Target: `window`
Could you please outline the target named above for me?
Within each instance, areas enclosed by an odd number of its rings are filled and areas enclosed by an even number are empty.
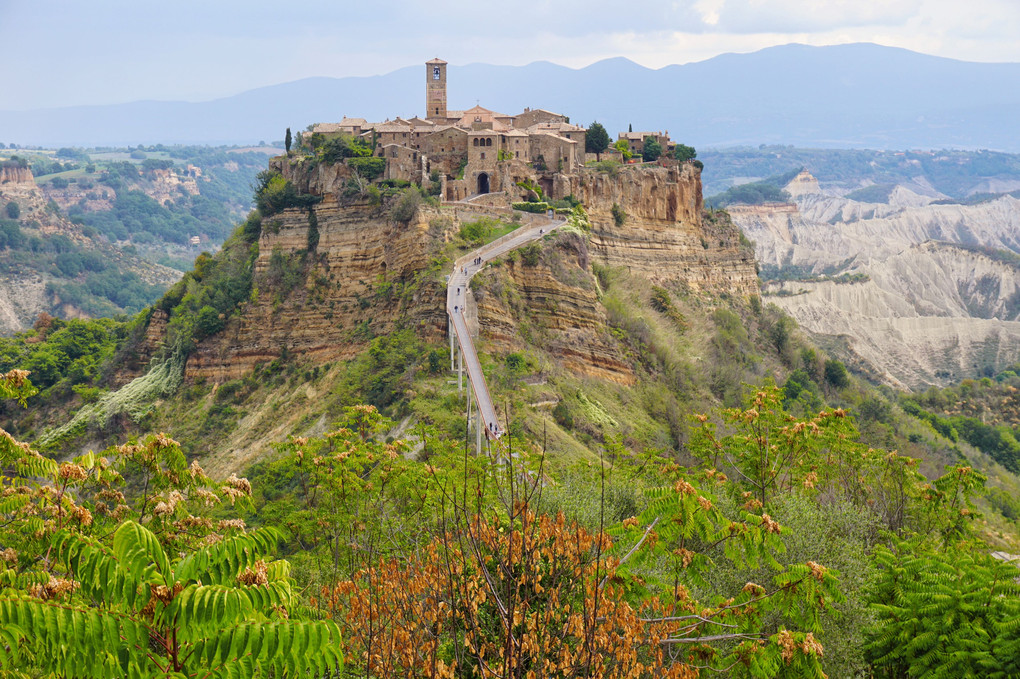
[[[487,138],[485,141],[485,145],[491,147],[492,145],[492,140],[491,138]]]
[[[475,138],[473,141],[473,146],[477,146],[476,147],[480,144],[477,142],[479,142],[478,138]]]
[[[485,152],[483,152],[480,154],[480,158],[484,160],[485,158]]]
[[[440,78],[440,68],[438,65],[433,67],[433,80],[439,80]]]

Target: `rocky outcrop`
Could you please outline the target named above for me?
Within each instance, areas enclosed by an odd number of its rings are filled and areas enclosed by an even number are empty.
[[[483,337],[489,349],[501,353],[523,350],[531,346],[539,346],[553,356],[571,373],[626,384],[634,384],[635,377],[632,367],[621,360],[619,347],[609,334],[606,315],[597,297],[594,278],[589,270],[587,245],[580,236],[565,234],[559,236],[539,263],[530,266],[518,258],[511,258],[482,278],[487,282],[474,296]]]
[[[284,178],[293,183],[299,193],[321,196],[329,195],[335,197],[342,194],[346,184],[353,174],[350,168],[342,163],[333,164],[318,162],[315,158],[303,156],[278,156],[270,159],[269,168],[281,174]]]
[[[12,162],[0,163],[0,185],[5,189],[10,189],[17,185],[22,185],[32,188],[36,187],[33,175],[29,167],[24,167]]]
[[[586,207],[593,226],[591,240],[593,255],[611,266],[623,266],[658,283],[671,283],[695,291],[719,294],[751,295],[758,291],[758,281],[752,251],[740,244],[739,232],[726,217],[704,219],[703,212],[700,171],[691,164],[620,169],[616,174],[587,170],[572,181],[569,189]],[[619,224],[613,212],[614,204],[623,212],[623,223]]]
[[[827,276],[830,280],[791,280],[767,285],[768,300],[783,308],[824,344],[845,348],[848,358],[890,385],[913,388],[933,384],[943,385],[1013,364],[1020,352],[1020,273],[1008,257],[993,258],[979,249],[983,247],[1020,252],[1020,200],[1007,196],[978,205],[930,204],[932,200],[899,186],[891,192],[888,203],[862,203],[832,196],[803,195],[794,206],[733,207],[729,213],[755,244],[759,261],[789,275]],[[858,274],[855,282],[831,280],[844,273]]]
[[[224,330],[202,342],[186,363],[186,377],[223,381],[243,375],[258,365],[286,354],[321,364],[355,355],[373,335],[392,331],[398,320],[424,326],[427,333],[438,337],[445,328],[441,283],[437,274],[434,280],[415,279],[429,266],[429,221],[437,215],[423,209],[410,224],[394,223],[383,208],[363,206],[340,207],[330,199],[313,208],[318,236],[316,247],[309,252],[309,212],[292,208],[264,220],[255,269],[255,290],[240,316],[231,319]]]
[[[794,177],[783,189],[792,197],[796,198],[805,195],[816,194],[820,194],[821,190],[817,179],[806,170],[802,170],[799,174]]]
[[[292,208],[264,220],[255,269],[255,291],[239,316],[229,320],[225,329],[202,342],[187,362],[186,377],[225,381],[285,354],[320,363],[349,358],[360,351],[371,336],[388,332],[401,323],[416,326],[425,338],[441,341],[446,332],[441,272],[428,267],[433,256],[463,220],[480,216],[465,206],[422,209],[409,225],[393,222],[386,207],[338,204],[350,176],[347,168],[279,156],[270,165],[294,184],[299,193],[324,197],[310,212]],[[596,294],[588,260],[594,257],[660,282],[714,294],[752,294],[759,290],[751,252],[739,243],[739,232],[725,219],[702,219],[700,174],[693,165],[665,167],[625,169],[614,175],[596,172],[559,177],[564,193],[572,193],[587,206],[594,227],[588,243],[575,234],[556,247],[567,254],[535,266],[508,262],[490,277],[493,288],[482,287],[477,300],[482,338],[497,352],[521,349],[529,331],[572,372],[622,383],[634,382],[633,370],[620,359]],[[616,225],[613,215],[614,203],[628,212],[623,226]],[[309,252],[309,229],[313,222],[318,235],[316,247]]]
[[[146,183],[149,185],[142,188],[143,192],[155,200],[163,204],[178,198],[182,192],[191,195],[198,195],[200,191],[195,178],[191,176],[183,175],[171,169],[158,169],[152,171],[151,181]]]

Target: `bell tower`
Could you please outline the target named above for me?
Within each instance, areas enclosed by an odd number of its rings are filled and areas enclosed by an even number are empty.
[[[446,72],[447,62],[440,59],[434,58],[426,63],[426,119],[433,120],[439,119],[445,121],[447,115]]]

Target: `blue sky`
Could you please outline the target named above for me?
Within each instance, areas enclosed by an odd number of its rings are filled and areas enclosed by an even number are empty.
[[[0,29],[6,64],[0,71],[0,110],[127,102],[148,99],[200,101],[231,95],[248,89],[313,76],[372,75],[419,63],[437,54],[455,65],[478,62],[518,65],[542,59],[577,68],[603,58],[624,56],[651,68],[702,60],[726,52],[746,52],[791,42],[821,45],[868,41],[969,61],[1020,61],[1020,0],[627,0],[534,0],[524,3],[455,0],[430,2],[395,0],[380,3],[314,0],[285,3],[259,0],[177,0],[159,3],[145,0],[0,0]]]

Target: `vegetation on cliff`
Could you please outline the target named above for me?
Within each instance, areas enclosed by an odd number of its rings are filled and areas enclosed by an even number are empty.
[[[974,447],[949,418],[962,416],[869,387],[812,344],[779,308],[725,289],[721,272],[714,291],[693,275],[645,273],[597,256],[595,233],[647,224],[648,212],[633,204],[617,225],[613,208],[573,212],[574,225],[490,263],[469,288],[485,326],[481,357],[492,392],[506,418],[507,436],[475,457],[464,418],[465,396],[449,379],[446,340],[436,329],[445,272],[455,258],[517,226],[516,222],[438,209],[419,187],[375,184],[379,204],[364,190],[346,216],[369,220],[392,241],[413,232],[417,268],[385,267],[370,281],[332,280],[320,239],[336,235],[327,215],[346,208],[317,204],[280,173],[260,177],[255,210],[215,255],[200,255],[191,271],[136,323],[54,323],[0,347],[5,366],[36,366],[46,400],[74,394],[93,400],[42,437],[43,420],[21,419],[19,429],[67,456],[61,465],[3,436],[10,499],[0,505],[0,549],[11,570],[0,574],[0,627],[11,649],[4,666],[59,672],[88,653],[109,653],[102,671],[278,674],[335,669],[342,655],[347,673],[362,676],[696,676],[702,669],[749,677],[898,674],[913,666],[950,674],[963,663],[1007,676],[1016,636],[1007,570],[976,553],[1019,544],[1007,498],[1017,479],[995,466],[999,449]],[[243,315],[257,310],[272,323],[297,318],[345,323],[349,353],[335,362],[310,360],[288,345],[236,379],[182,378],[185,361],[241,327]],[[708,213],[684,235],[698,258],[727,255],[718,268],[747,266],[746,249],[725,216]],[[116,392],[98,393],[118,356],[142,349],[144,321],[166,321],[150,371]],[[164,434],[76,458],[69,445],[108,444],[156,430]],[[327,287],[357,286],[356,300],[337,310],[324,302]],[[989,404],[1009,397],[1010,374],[983,384]],[[22,373],[7,375],[7,395],[27,399],[33,390]],[[255,458],[245,476],[214,484],[197,460],[223,477]],[[82,623],[118,633],[70,638],[76,614]],[[286,659],[278,651],[284,634],[296,644]],[[198,563],[212,565],[213,580],[192,573]],[[147,638],[155,642],[146,652],[125,642]],[[943,605],[908,606],[936,595]],[[989,611],[971,604],[996,599]],[[181,624],[183,611],[200,622]]]

